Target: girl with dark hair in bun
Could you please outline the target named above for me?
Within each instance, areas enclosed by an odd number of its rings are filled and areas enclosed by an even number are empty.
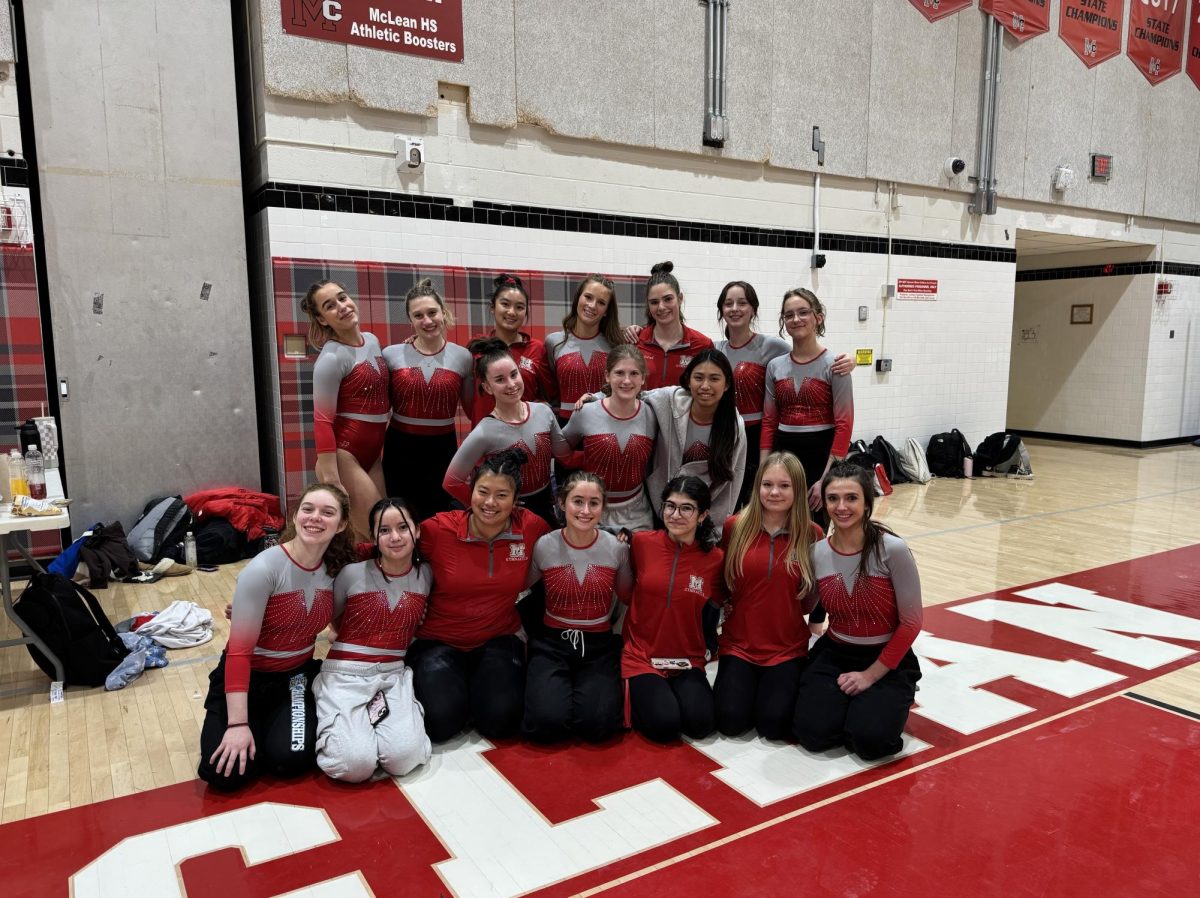
[[[434,585],[425,619],[406,657],[413,671],[416,694],[424,709],[426,732],[434,743],[448,741],[473,721],[477,732],[489,739],[513,737],[519,728],[524,708],[525,646],[516,600],[525,588],[536,542],[551,529],[538,515],[517,505],[527,458],[519,449],[508,449],[488,456],[473,472],[467,510],[440,513],[422,524],[419,546],[422,557],[429,559]]]
[[[646,358],[648,367],[647,389],[675,386],[691,360],[700,350],[713,347],[713,341],[703,334],[685,325],[682,311],[683,295],[678,281],[673,274],[673,262],[665,261],[654,265],[646,285],[646,325],[636,333],[636,342]]]
[[[554,394],[554,385],[543,342],[533,337],[523,329],[528,322],[531,299],[522,279],[514,273],[499,273],[493,280],[490,304],[494,325],[491,332],[476,339],[498,338],[506,344],[518,367],[525,386],[524,398],[530,401],[550,401]],[[472,427],[495,408],[492,395],[478,389],[478,383],[470,415]]]
[[[388,494],[405,496],[421,521],[449,507],[449,496],[441,489],[441,477],[457,448],[455,421],[459,406],[469,413],[473,402],[472,360],[469,351],[447,339],[447,330],[455,324],[452,313],[430,279],[422,279],[406,295],[406,310],[415,332],[412,340],[387,347],[382,354],[390,370],[391,420],[384,449],[384,471]]]
[[[520,499],[523,505],[538,514],[551,526],[557,526],[550,486],[550,461],[552,457],[564,463],[571,459],[572,453],[549,406],[523,400],[524,383],[519,368],[508,347],[498,338],[473,341],[468,348],[475,357],[475,372],[482,389],[494,398],[495,408],[468,434],[445,470],[443,489],[465,506],[470,502],[470,474],[484,458],[506,449],[520,448],[527,460],[523,466]]]
[[[632,534],[631,555],[635,584],[623,633],[622,676],[626,678],[632,727],[655,742],[672,742],[682,735],[702,739],[714,730],[713,695],[704,671],[706,646],[702,620],[706,606],[721,604],[725,599],[722,549],[714,547],[718,536],[709,515],[710,492],[703,480],[692,476],[679,476],[670,480],[662,490],[660,512],[666,529]]]
[[[606,362],[608,353],[623,342],[614,282],[604,275],[589,274],[577,286],[570,310],[563,320],[563,330],[550,334],[545,341],[547,358],[555,379],[558,402],[556,412],[564,425],[571,416],[577,400],[584,394],[600,390],[606,382]]]

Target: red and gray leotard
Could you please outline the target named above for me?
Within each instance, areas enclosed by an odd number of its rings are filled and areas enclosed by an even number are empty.
[[[774,359],[791,351],[791,343],[781,338],[755,332],[747,342],[735,347],[727,340],[717,341],[716,348],[726,356],[733,370],[736,407],[748,426],[762,421],[767,364]]]
[[[564,422],[572,416],[575,402],[584,394],[599,391],[606,382],[606,358],[613,347],[601,333],[591,338],[581,338],[569,331],[559,331],[551,334],[545,340],[546,357],[557,383],[558,406],[555,411]]]
[[[376,460],[359,457],[370,453],[361,446],[363,428],[350,424],[355,421],[371,425],[386,425],[389,416],[388,371],[377,338],[369,332],[363,332],[361,345],[353,347],[332,340],[325,343],[314,365],[313,378],[314,433],[317,454],[331,453],[340,448],[349,451],[368,467]],[[372,435],[377,428],[381,440],[383,428],[367,427]]]
[[[382,352],[390,373],[391,426],[402,432],[413,434],[437,434],[452,433],[455,428],[455,417],[459,404],[469,414],[473,404],[473,362],[471,354],[461,346],[447,342],[440,351],[429,355],[421,352],[415,344],[406,343],[389,346]]]
[[[773,359],[767,366],[763,424],[760,446],[764,449],[773,449],[776,430],[793,433],[835,430],[831,452],[834,457],[843,458],[849,450],[854,414],[852,378],[837,376],[832,369],[833,360],[828,350],[822,349],[818,356],[803,362],[798,361],[790,354]]]
[[[316,637],[329,624],[333,614],[333,579],[326,573],[323,561],[315,569],[304,568],[294,561],[283,546],[273,546],[253,558],[238,576],[233,599],[229,641],[226,648],[225,693],[235,693],[248,691],[251,670],[279,672],[294,669],[313,657]]]
[[[337,623],[337,638],[331,645],[327,658],[375,663],[402,660],[424,616],[428,597],[432,587],[432,575],[428,565],[414,565],[407,574],[391,577],[384,573],[376,558],[343,567],[334,583],[334,619]]]
[[[581,549],[567,543],[563,530],[557,530],[541,538],[535,547],[527,585],[531,586],[540,578],[544,583],[546,602],[544,624],[555,629],[573,629],[589,632],[610,632],[612,613],[618,596],[624,603],[629,601],[632,582],[628,547],[607,531],[597,530],[592,544]]]
[[[532,495],[548,487],[550,476],[550,460],[552,456],[565,463],[572,455],[552,411],[546,404],[525,402],[526,415],[522,422],[514,424],[503,421],[493,415],[483,418],[463,441],[451,462],[444,479],[443,488],[466,507],[470,504],[470,481],[474,468],[487,457],[510,448],[521,448],[530,459],[522,466],[521,497]]]
[[[586,405],[572,416],[563,429],[563,436],[574,449],[582,448],[581,467],[600,476],[605,482],[609,503],[620,503],[637,496],[643,489],[658,432],[655,416],[647,403],[639,401],[636,413],[628,418],[619,418],[606,407],[605,400]]]
[[[552,402],[555,387],[553,377],[548,364],[544,345],[541,341],[524,332],[520,332],[520,340],[507,346],[520,372],[524,386],[523,398],[527,401]],[[477,381],[474,387],[473,403],[470,413],[472,428],[495,408],[494,398],[489,394],[480,390]],[[496,337],[495,330],[486,336]]]
[[[829,616],[829,635],[834,641],[858,645],[879,645],[881,649],[878,660],[889,668],[896,668],[921,630],[923,615],[920,581],[915,561],[905,542],[899,537],[885,533],[882,537],[881,558],[870,560],[864,577],[856,576],[861,553],[846,555],[837,552],[827,540],[813,544],[811,553],[817,585],[815,590]],[[813,604],[817,596],[810,592],[805,608]]]

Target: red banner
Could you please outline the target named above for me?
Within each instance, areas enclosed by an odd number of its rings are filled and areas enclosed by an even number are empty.
[[[1192,0],[1190,18],[1191,24],[1190,28],[1186,64],[1186,72],[1196,86],[1200,89],[1200,0]]]
[[[1124,7],[1124,0],[1061,0],[1059,32],[1061,38],[1087,67],[1091,68],[1119,54],[1121,49]]]
[[[973,0],[909,0],[909,2],[931,22],[937,21],[948,16],[959,12],[972,6]]]
[[[980,0],[980,9],[997,19],[1009,34],[1021,42],[1049,31],[1050,27],[1049,0]]]
[[[456,62],[464,60],[462,0],[281,0],[283,30],[289,34]]]
[[[1151,84],[1157,84],[1182,70],[1184,35],[1187,17],[1187,0],[1130,0],[1130,19],[1128,28],[1127,55]]]

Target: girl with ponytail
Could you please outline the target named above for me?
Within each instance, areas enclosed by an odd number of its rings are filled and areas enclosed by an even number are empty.
[[[546,359],[546,350],[542,341],[533,337],[523,329],[528,322],[531,299],[523,281],[517,274],[504,272],[496,275],[492,282],[490,308],[493,318],[493,327],[490,332],[475,339],[498,338],[504,342],[517,365],[524,383],[524,399],[531,401],[550,401],[554,395],[553,377]],[[480,390],[477,382],[470,415],[472,427],[494,409],[494,400],[491,395]]]
[[[647,389],[672,386],[679,382],[681,374],[695,355],[701,350],[713,347],[712,339],[685,325],[682,311],[683,295],[678,281],[673,273],[673,262],[665,261],[654,265],[646,284],[646,325],[634,334],[638,348],[642,350],[649,368]]]

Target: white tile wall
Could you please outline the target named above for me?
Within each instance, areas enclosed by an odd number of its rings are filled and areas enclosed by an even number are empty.
[[[1200,278],[1165,275],[1160,279],[1172,283],[1172,293],[1151,303],[1149,345],[1141,439],[1148,441],[1200,434]]]
[[[267,211],[272,255],[290,257],[572,272],[599,270],[610,274],[645,275],[656,261],[672,259],[685,296],[685,314],[690,325],[719,339],[715,302],[722,286],[731,279],[746,279],[755,285],[762,301],[761,329],[776,333],[782,293],[792,286],[812,287],[828,306],[826,345],[841,353],[868,348],[894,358],[894,373],[882,376],[865,367],[855,372],[856,412],[855,436],[869,439],[881,432],[895,444],[912,435],[923,442],[933,433],[957,426],[974,442],[1004,427],[1015,265],[893,256],[890,276],[938,279],[939,297],[933,302],[890,302],[885,310],[880,291],[889,273],[886,255],[829,252],[827,266],[815,273],[808,266],[808,251],[608,236],[326,212],[272,208]],[[865,323],[856,320],[858,306],[867,305],[870,317]]]

